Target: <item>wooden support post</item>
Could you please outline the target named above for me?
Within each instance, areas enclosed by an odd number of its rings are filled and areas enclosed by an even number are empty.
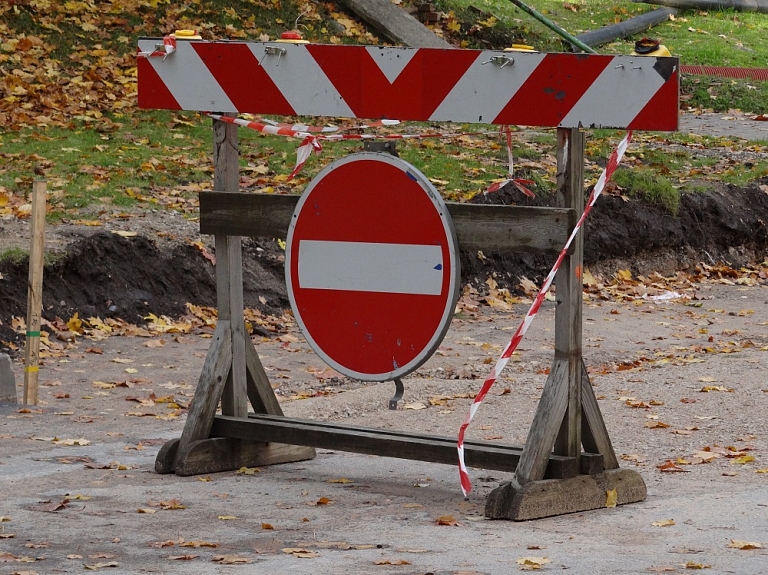
[[[219,472],[249,466],[298,461],[315,457],[315,448],[263,442],[257,437],[245,439],[222,437],[210,437],[211,428],[220,400],[222,415],[243,419],[247,419],[249,398],[256,412],[282,416],[282,411],[255,349],[245,330],[243,293],[242,250],[240,237],[218,232],[215,237],[218,322],[212,343],[209,349],[181,438],[166,443],[156,457],[155,470],[159,473],[174,472],[179,475]],[[214,190],[224,192],[237,192],[239,188],[239,163],[237,125],[214,120],[213,128],[214,160]]]
[[[38,405],[38,396],[39,355],[42,300],[43,266],[44,262],[44,243],[47,185],[45,181],[37,180],[33,182],[31,232],[31,246],[29,258],[27,326],[24,375],[24,403],[28,405]]]
[[[230,322],[232,342],[232,367],[227,379],[222,398],[222,414],[238,417],[247,417],[247,392],[242,280],[242,253],[240,237],[225,235],[216,235],[215,240],[218,319]],[[214,189],[218,191],[235,192],[239,191],[239,159],[237,126],[229,123],[213,120],[213,133]]]
[[[599,508],[605,505],[606,491],[616,489],[621,503],[638,502],[646,497],[646,485],[636,471],[620,469],[582,358],[582,290],[583,230],[575,238],[556,275],[555,358],[512,481],[502,484],[490,493],[484,514],[489,517],[525,520]],[[557,129],[558,197],[560,207],[573,210],[578,220],[584,209],[583,174],[584,152],[584,134],[575,129]],[[576,461],[581,474],[569,478],[544,480],[546,467],[553,453]],[[582,455],[582,443],[588,452]]]
[[[555,279],[557,307],[555,321],[555,362],[566,363],[566,376],[563,383],[568,389],[568,405],[554,448],[554,453],[579,458],[581,453],[582,327],[582,275],[584,235],[582,230],[573,240],[570,253],[564,259]],[[573,209],[578,220],[584,210],[583,172],[584,160],[584,135],[578,128],[566,129],[557,129],[558,199],[560,206]]]

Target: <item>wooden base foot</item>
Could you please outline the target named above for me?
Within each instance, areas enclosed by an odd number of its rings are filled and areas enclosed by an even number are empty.
[[[648,496],[646,486],[640,474],[635,471],[626,469],[613,469],[594,475],[582,475],[566,479],[552,479],[530,482],[520,487],[514,480],[503,484],[492,491],[486,503],[485,516],[494,519],[507,519],[521,521],[602,508],[606,506],[607,492],[616,489],[619,505],[642,501]]]
[[[175,439],[165,443],[158,453],[155,463],[155,471],[160,474],[166,474],[173,473],[175,465],[176,456],[180,439]]]
[[[191,442],[176,453],[174,471],[177,475],[186,476],[234,470],[244,467],[250,467],[308,460],[316,456],[315,448],[311,448],[284,444],[260,442],[229,438],[210,438]],[[156,471],[159,464],[160,453],[156,465]],[[165,462],[170,458],[170,453],[164,460]]]

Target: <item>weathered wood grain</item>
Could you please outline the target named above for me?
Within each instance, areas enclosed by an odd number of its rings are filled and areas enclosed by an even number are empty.
[[[555,358],[532,423],[530,428],[519,464],[515,472],[516,480],[520,486],[543,478],[549,455],[551,453],[568,404],[568,388],[567,384],[568,362],[562,359]]]
[[[602,454],[605,469],[614,469],[619,468],[619,463],[610,439],[604,420],[585,366],[582,361],[582,374],[581,378],[582,390],[581,398],[582,404],[582,441],[585,451]]]
[[[582,408],[581,403],[582,347],[582,297],[583,229],[574,238],[570,251],[565,257],[555,279],[557,304],[555,316],[555,356],[567,363],[567,370],[564,378],[560,383],[568,388],[568,404],[558,436],[555,442],[554,453],[579,458],[581,451],[581,422]],[[558,188],[557,195],[560,206],[573,209],[578,219],[584,211],[583,171],[584,161],[584,134],[578,129],[561,129],[557,129],[557,178]]]
[[[248,420],[224,416],[216,416],[210,435],[261,441],[272,441],[359,453],[438,463],[457,465],[456,437],[443,437],[353,426],[272,416],[250,415]],[[468,466],[510,472],[515,470],[523,448],[490,442],[466,441],[465,446],[465,459]],[[553,455],[545,464],[545,476],[550,477],[569,477],[578,473],[575,459]]]
[[[175,474],[185,476],[219,472],[238,469],[242,467],[251,467],[308,460],[317,456],[314,448],[274,443],[256,442],[230,438],[210,438],[192,442],[179,452],[176,463]]]
[[[604,508],[606,503],[606,491],[617,490],[617,505],[643,501],[647,495],[647,488],[640,474],[633,470],[615,469],[592,475],[580,475],[572,478],[535,481],[521,486],[511,482],[505,483],[492,491],[486,502],[485,516],[495,519],[509,519],[521,521]]]
[[[447,206],[455,228],[459,244],[462,249],[494,251],[510,251],[557,254],[565,243],[575,222],[573,209],[561,208],[461,204],[448,202]],[[299,198],[295,196],[245,193],[201,192],[200,197],[200,229],[203,234],[219,234],[255,237],[286,238],[290,221]]]
[[[190,442],[207,438],[222,394],[223,388],[232,364],[232,339],[229,321],[219,319],[199,380],[181,437],[174,467],[178,467],[179,457]]]
[[[283,412],[272,388],[268,377],[264,369],[257,352],[252,342],[247,339],[245,348],[247,371],[247,391],[249,399],[254,410],[254,412],[259,413],[282,416]]]

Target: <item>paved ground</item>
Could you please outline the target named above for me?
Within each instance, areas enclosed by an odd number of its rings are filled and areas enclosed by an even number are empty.
[[[523,557],[547,557],[543,571],[590,574],[681,572],[709,564],[709,573],[761,574],[768,563],[768,472],[768,437],[762,417],[768,408],[765,319],[768,309],[766,286],[698,286],[701,305],[589,301],[585,311],[585,356],[621,464],[640,471],[650,491],[644,503],[522,523],[483,519],[484,496],[506,475],[472,469],[475,490],[466,501],[460,493],[455,467],[324,451],[313,461],[188,478],[153,473],[154,457],[162,441],[178,436],[184,421],[164,402],[148,403],[149,392],[187,402],[210,340],[196,336],[165,337],[163,348],[147,347],[145,338],[113,337],[96,343],[85,341],[43,366],[40,409],[27,414],[15,406],[0,407],[0,538],[0,560],[0,573],[72,573],[101,567],[112,573],[314,573],[496,574],[516,572]],[[460,395],[476,390],[489,365],[527,307],[518,304],[512,312],[455,321],[439,353],[406,381],[406,404],[429,403],[428,409],[386,410],[392,384],[349,386],[337,394],[334,382],[320,382],[314,374],[322,365],[302,341],[260,342],[258,348],[288,415],[454,436],[470,402]],[[524,438],[551,358],[553,304],[548,302],[514,361],[479,413],[470,435],[518,444]],[[729,446],[755,458],[742,464],[725,457],[698,464],[695,451]],[[680,457],[685,472],[663,473],[657,466]],[[744,550],[728,547],[732,540],[761,543],[763,548]],[[450,515],[460,526],[438,525],[436,519]],[[725,391],[700,392],[704,386],[719,386]],[[321,389],[330,394],[297,400]],[[647,407],[631,408],[626,401],[643,401]],[[123,382],[132,380],[132,387],[99,385]],[[93,344],[101,348],[102,354],[85,352]],[[88,445],[68,445],[81,437]],[[669,428],[648,427],[659,420]]]
[[[730,113],[705,113],[688,112],[680,114],[680,131],[714,136],[735,137],[759,141],[768,141],[768,121],[755,120],[756,115],[752,114]]]

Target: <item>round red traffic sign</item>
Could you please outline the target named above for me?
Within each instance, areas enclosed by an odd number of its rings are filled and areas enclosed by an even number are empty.
[[[458,297],[459,276],[458,245],[450,216],[439,194],[425,176],[404,160],[383,153],[357,153],[330,164],[311,182],[298,202],[291,221],[286,242],[286,282],[292,310],[307,341],[326,363],[341,373],[364,381],[383,381],[395,379],[413,371],[429,358],[441,342],[449,326]]]

